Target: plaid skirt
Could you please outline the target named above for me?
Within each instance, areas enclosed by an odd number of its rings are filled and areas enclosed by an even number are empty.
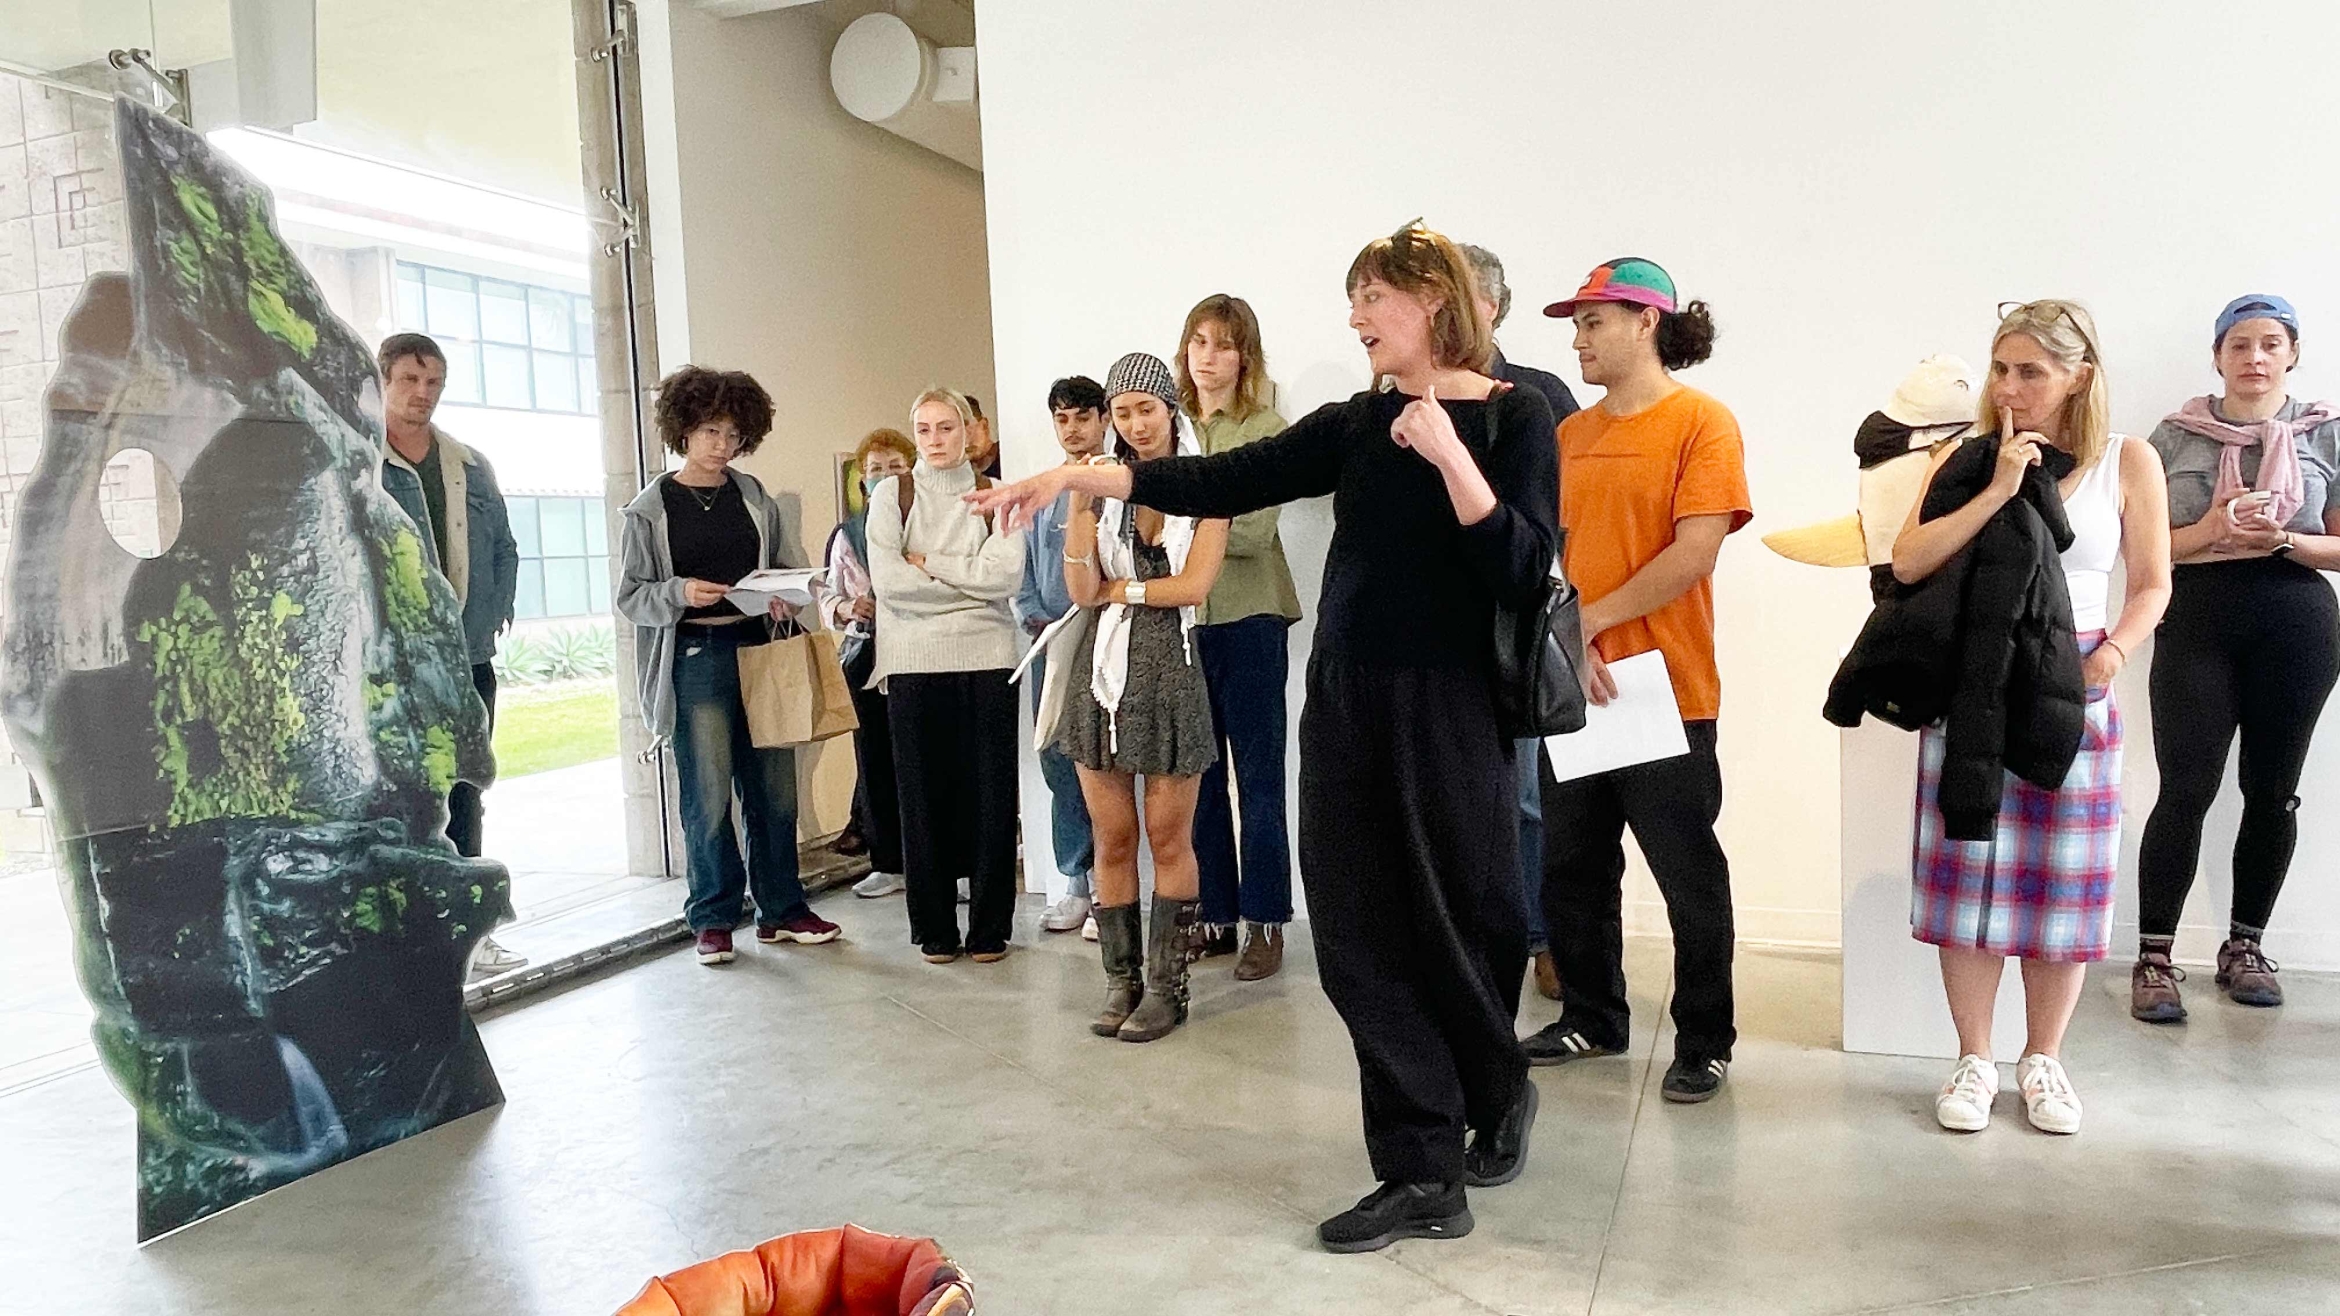
[[[2081,749],[2064,783],[2047,791],[2006,773],[1993,840],[1973,843],[1947,839],[1937,802],[1945,739],[1937,726],[1922,731],[1914,849],[1912,927],[1916,940],[2033,960],[2083,963],[2101,960],[2108,954],[2122,825],[2123,722],[2113,695],[2109,689],[2087,703]],[[2085,653],[2095,637],[2081,637]]]

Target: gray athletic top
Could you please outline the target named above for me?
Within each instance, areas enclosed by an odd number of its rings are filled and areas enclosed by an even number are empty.
[[[2209,511],[2222,446],[2217,440],[2190,433],[2165,420],[2153,432],[2149,440],[2162,459],[2167,480],[2170,522],[2173,528],[2194,525]],[[2327,511],[2340,510],[2340,420],[2334,420],[2296,439],[2303,479],[2303,504],[2285,528],[2296,533],[2323,534]],[[2261,455],[2255,446],[2241,453],[2241,474],[2247,486],[2256,479]],[[2309,404],[2292,397],[2278,416],[2291,420],[2306,410]],[[2214,399],[2212,413],[2225,419]]]

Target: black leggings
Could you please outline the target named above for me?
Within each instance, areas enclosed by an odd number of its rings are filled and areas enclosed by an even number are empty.
[[[2219,793],[2230,746],[2239,727],[2242,747],[2238,771],[2244,807],[2234,849],[2232,922],[2246,928],[2265,929],[2295,850],[2298,800],[2295,794],[2318,718],[2340,674],[2340,611],[2330,586],[2312,569],[2276,558],[2176,567],[2173,600],[2157,631],[2150,683],[2154,746],[2161,790],[2142,837],[2140,931],[2146,937],[2172,936],[2196,873],[2205,816]]]

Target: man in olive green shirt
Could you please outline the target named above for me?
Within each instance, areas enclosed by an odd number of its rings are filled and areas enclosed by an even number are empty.
[[[1198,614],[1193,640],[1206,677],[1220,754],[1203,779],[1193,827],[1208,955],[1234,952],[1238,918],[1245,932],[1234,976],[1245,981],[1268,977],[1281,967],[1282,925],[1291,919],[1291,848],[1286,806],[1288,629],[1302,612],[1281,544],[1276,507],[1234,518],[1219,579]],[[1269,388],[1256,320],[1242,300],[1218,294],[1191,311],[1177,369],[1183,400],[1204,453],[1214,455],[1280,433],[1286,424],[1268,403]],[[1230,759],[1242,817],[1239,841],[1227,782]]]

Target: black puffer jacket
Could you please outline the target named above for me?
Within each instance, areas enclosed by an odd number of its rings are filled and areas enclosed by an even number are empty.
[[[2085,692],[2069,597],[2059,555],[2073,540],[2056,481],[2073,468],[2070,455],[2046,447],[2043,464],[2028,470],[2021,490],[1942,569],[1880,601],[1832,683],[1823,715],[1840,726],[1856,726],[1865,712],[1906,730],[1943,722],[1946,750],[1937,801],[1951,840],[1989,840],[1994,830],[2005,770],[2046,789],[2061,785],[2076,757],[2083,733]],[[1928,522],[1961,508],[1988,487],[1995,471],[1998,438],[1985,436],[1967,440],[1934,476],[1919,517]]]

